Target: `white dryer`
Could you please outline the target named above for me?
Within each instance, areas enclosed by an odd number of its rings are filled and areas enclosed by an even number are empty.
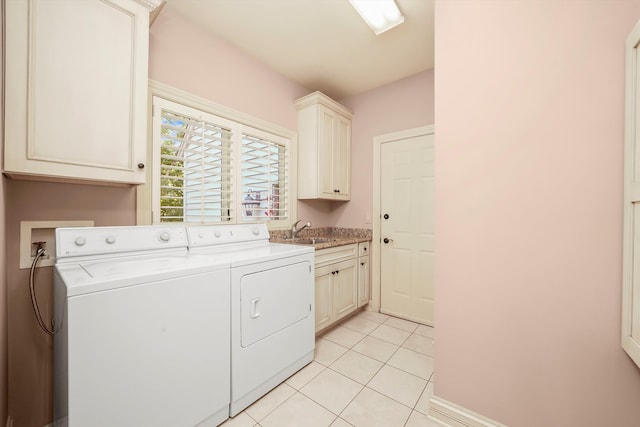
[[[231,398],[230,415],[234,416],[300,369],[313,360],[315,342],[314,315],[314,251],[311,247],[270,243],[266,225],[247,225],[217,226],[197,226],[188,228],[190,252],[194,254],[208,254],[215,260],[231,264]]]
[[[230,398],[230,267],[228,263],[212,262],[210,257],[188,255],[186,228],[174,226],[109,227],[56,229],[57,260],[55,269],[54,406],[55,425],[78,427],[95,426],[216,426],[228,418]]]

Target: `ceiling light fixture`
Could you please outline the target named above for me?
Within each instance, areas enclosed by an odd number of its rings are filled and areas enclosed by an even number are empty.
[[[404,22],[404,18],[397,6],[394,0],[350,0],[352,5],[374,32],[376,36]]]

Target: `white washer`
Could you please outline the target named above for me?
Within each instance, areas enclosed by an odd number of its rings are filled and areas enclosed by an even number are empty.
[[[263,223],[259,225],[201,226],[188,228],[190,252],[196,254],[209,254],[214,259],[231,263],[231,400],[230,415],[234,416],[297,371],[313,360],[315,341],[314,316],[314,252],[313,247],[270,243],[267,228]]]
[[[174,226],[112,227],[56,229],[57,258],[54,277],[56,333],[54,339],[54,417],[56,426],[216,426],[228,418],[230,398],[230,272],[228,263],[213,262],[210,257],[188,255],[186,228]]]

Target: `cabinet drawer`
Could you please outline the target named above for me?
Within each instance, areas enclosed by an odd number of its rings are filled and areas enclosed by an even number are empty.
[[[317,250],[315,253],[315,266],[317,267],[343,260],[351,259],[356,257],[358,252],[358,248],[357,244],[351,244],[347,245],[324,249]]]
[[[358,244],[358,255],[359,257],[366,256],[369,254],[370,250],[370,242],[366,241],[368,242],[362,242]]]

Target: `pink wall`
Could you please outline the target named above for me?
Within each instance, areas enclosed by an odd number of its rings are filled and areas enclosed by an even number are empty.
[[[117,225],[133,225],[135,221],[135,188],[129,188],[66,184],[13,180],[6,180],[6,240],[8,331],[8,379],[9,389],[8,408],[16,426],[42,426],[52,421],[52,369],[53,347],[52,340],[38,328],[31,306],[28,281],[28,269],[19,269],[19,241],[20,221],[63,220],[94,220],[96,226]],[[52,306],[53,269],[49,266],[37,269],[36,284],[40,306],[45,319],[51,318]]]
[[[290,129],[295,129],[297,121],[293,100],[312,92],[293,83],[264,65],[241,52],[221,39],[211,35],[203,29],[190,23],[180,15],[175,4],[169,1],[150,30],[150,50],[149,73],[150,78],[199,96],[228,107]]]
[[[373,201],[373,137],[380,135],[426,125],[434,124],[434,73],[432,69],[367,92],[338,100],[355,113],[352,121],[351,186],[351,201],[347,203],[335,203],[328,220],[331,225],[346,227],[371,228],[372,224],[366,221],[367,214],[371,217]]]
[[[640,15],[640,1],[547,2],[481,1],[436,1],[435,91],[436,141],[436,217],[437,255],[436,274],[436,395],[511,426],[598,426],[634,427],[640,424],[640,371],[620,348],[624,73],[624,40]]]
[[[293,101],[313,91],[294,83],[220,39],[191,24],[180,15],[173,3],[169,2],[163,10],[150,30],[150,53],[149,74],[150,78],[212,101],[216,103],[293,130],[297,130],[297,115]],[[331,208],[325,201],[298,202],[298,218],[313,222],[313,226],[328,226],[328,215]]]

